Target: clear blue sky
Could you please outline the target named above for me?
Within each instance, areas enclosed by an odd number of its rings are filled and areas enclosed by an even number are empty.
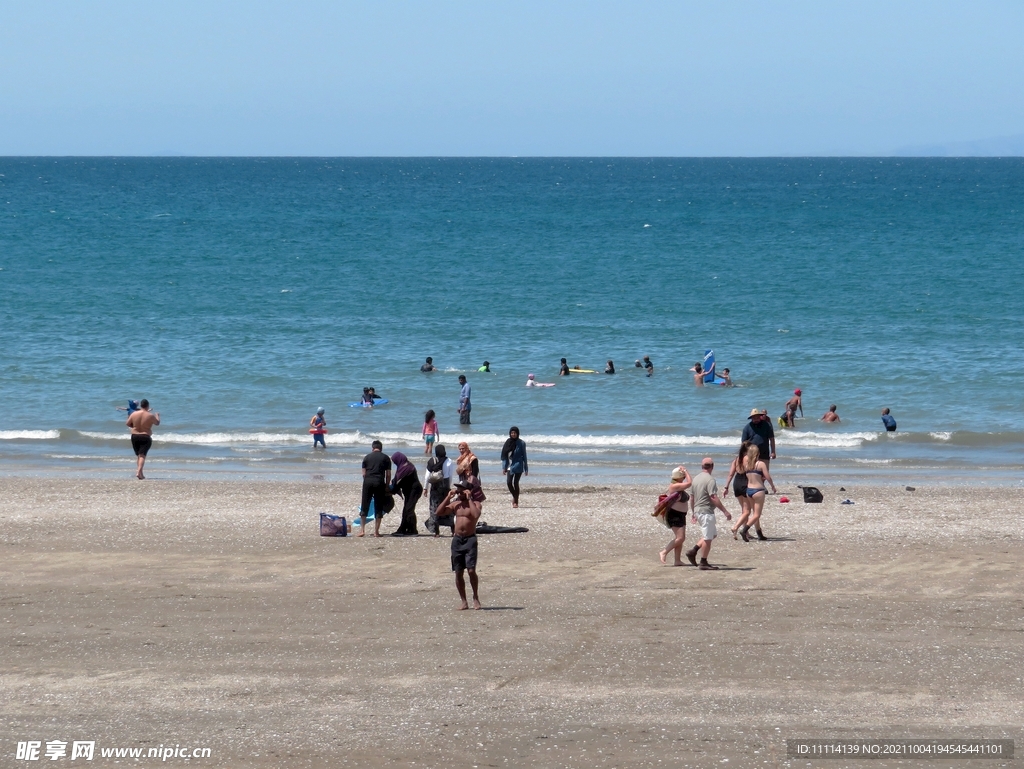
[[[1024,135],[1024,2],[682,2],[305,2],[39,2],[0,3],[0,154],[397,155],[769,155],[890,153],[900,147]]]

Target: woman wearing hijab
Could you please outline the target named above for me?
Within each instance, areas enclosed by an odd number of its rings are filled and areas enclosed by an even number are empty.
[[[479,460],[472,452],[466,442],[460,442],[459,447],[460,454],[456,462],[456,472],[460,480],[469,483],[471,488],[471,498],[478,503],[487,500],[482,490],[482,486],[479,476]]]
[[[523,474],[528,475],[528,463],[525,443],[520,437],[519,427],[512,426],[509,431],[509,437],[504,444],[501,453],[503,472],[506,476],[508,489],[512,497],[512,508],[517,508],[520,494],[520,479]]]
[[[401,495],[404,499],[401,524],[393,536],[414,536],[418,534],[415,508],[418,501],[424,491],[415,467],[402,452],[396,452],[390,456],[395,468],[391,488],[392,493]]]
[[[447,457],[445,445],[437,444],[434,449],[434,455],[428,462],[426,467],[427,473],[426,477],[427,487],[422,494],[428,496],[429,510],[429,517],[426,527],[435,537],[439,536],[439,526],[444,525],[454,530],[454,516],[443,516],[439,519],[436,515],[436,510],[438,506],[447,496],[451,488],[452,477],[455,467],[453,460]]]
[[[456,470],[459,480],[465,481],[469,475],[476,475],[478,471],[474,473],[474,463],[478,466],[478,462],[477,458],[472,452],[466,442],[461,442],[458,444],[459,456],[456,461]]]

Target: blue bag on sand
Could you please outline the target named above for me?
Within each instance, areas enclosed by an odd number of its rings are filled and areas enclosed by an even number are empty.
[[[320,512],[320,536],[325,537],[346,537],[348,532],[347,523],[346,518]]]

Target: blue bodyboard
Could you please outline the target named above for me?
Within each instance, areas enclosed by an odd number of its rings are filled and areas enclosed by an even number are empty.
[[[703,381],[708,384],[713,384],[715,381],[715,373],[713,369],[715,364],[714,350],[708,349],[705,353],[703,361],[703,370],[706,372],[703,378]]]

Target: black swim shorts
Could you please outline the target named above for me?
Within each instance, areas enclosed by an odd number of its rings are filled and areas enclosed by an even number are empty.
[[[132,434],[131,439],[132,445],[134,452],[137,456],[147,456],[148,452],[152,446],[152,437],[148,435]]]
[[[466,569],[475,569],[477,561],[477,538],[475,534],[467,537],[456,535],[452,537],[451,551],[452,571],[457,572]]]
[[[670,508],[666,513],[666,522],[669,527],[685,527],[687,516],[686,511],[680,511]]]

